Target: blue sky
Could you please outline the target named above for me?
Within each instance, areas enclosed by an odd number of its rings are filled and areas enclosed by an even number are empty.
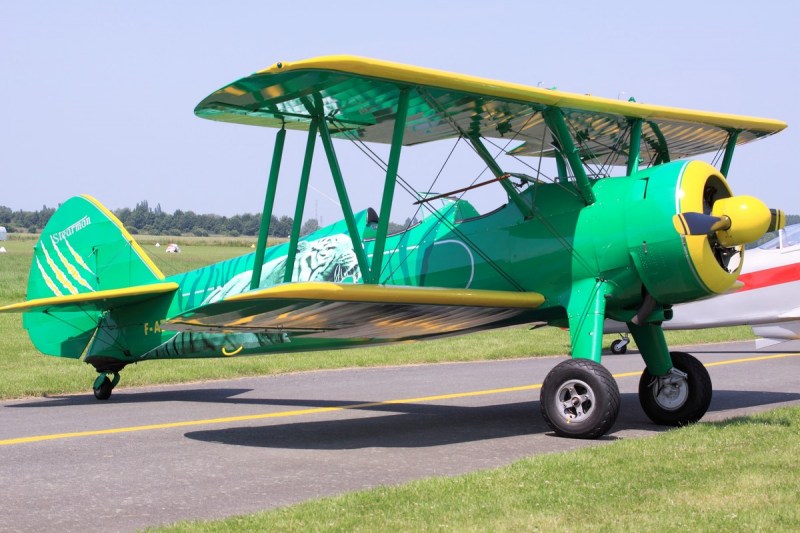
[[[790,213],[800,213],[800,192],[794,155],[800,150],[800,113],[797,101],[800,16],[796,2],[540,2],[309,2],[93,2],[76,0],[68,2],[0,2],[0,100],[5,104],[0,136],[0,204],[16,210],[54,206],[76,194],[89,193],[114,210],[145,200],[170,212],[179,209],[227,215],[261,210],[275,130],[209,122],[193,117],[193,107],[205,96],[225,84],[274,63],[328,54],[354,54],[516,82],[614,98],[634,96],[640,102],[781,119],[790,125],[783,133],[738,149],[729,178],[736,194],[753,194]],[[380,205],[380,175],[343,147],[342,162],[355,210]],[[425,189],[452,146],[446,142],[438,147],[406,150],[400,172],[405,177]],[[289,132],[275,214],[293,214],[293,189],[299,171],[305,135]],[[333,186],[319,151],[306,213],[317,214],[327,223],[340,217]],[[455,159],[439,191],[461,187],[481,170],[477,161],[466,152]],[[399,192],[392,218],[399,221],[412,212],[409,197]],[[500,192],[495,190],[477,195],[478,203]]]

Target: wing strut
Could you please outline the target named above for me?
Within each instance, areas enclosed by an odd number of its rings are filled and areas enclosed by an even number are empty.
[[[641,119],[634,119],[630,123],[629,151],[627,165],[627,175],[629,176],[638,170],[639,162],[643,120]]]
[[[341,206],[348,231],[358,263],[362,279],[366,281],[370,279],[370,270],[357,227],[336,154],[333,145],[327,122],[322,114],[324,109],[321,98],[317,93],[315,102],[316,114],[319,118],[319,125],[320,135],[326,154],[333,179]]]
[[[559,108],[555,108],[551,107],[544,111],[543,114],[547,125],[553,135],[557,140],[564,153],[576,179],[576,184],[581,195],[587,206],[593,204],[596,200],[591,184],[581,161],[579,151],[575,146],[562,112]]]
[[[305,204],[308,188],[309,180],[315,145],[318,126],[318,119],[316,116],[312,118],[309,128],[304,160],[296,203],[295,212],[290,240],[287,253],[287,257],[283,281],[286,283],[291,282],[294,269],[294,265],[297,253],[297,249]]]
[[[377,233],[374,245],[371,269],[371,283],[379,283],[382,267],[384,251],[396,181],[400,155],[406,123],[408,109],[410,88],[402,88],[399,95],[389,158],[387,168],[383,194],[379,216]]]
[[[720,172],[727,178],[728,173],[732,159],[733,153],[736,146],[737,141],[740,131],[738,130],[732,130],[729,134],[722,163],[721,162]]]
[[[534,216],[533,210],[531,206],[527,204],[514,188],[512,184],[506,179],[499,179],[507,174],[501,168],[485,147],[481,141],[478,134],[469,134],[468,136],[477,153],[489,168],[493,174],[499,181],[507,193],[509,198],[518,208],[526,219]]]
[[[670,162],[669,149],[666,139],[657,124],[652,121],[646,122],[656,137],[657,141],[647,140],[648,144],[656,151],[656,156],[651,165],[656,165]]]
[[[261,274],[271,218],[273,209],[278,177],[281,163],[286,132],[285,128],[281,128],[277,134],[273,154],[273,156],[262,215],[250,286],[251,290],[258,288],[260,281]]]

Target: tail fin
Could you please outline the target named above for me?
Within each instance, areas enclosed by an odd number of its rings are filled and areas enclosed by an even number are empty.
[[[122,288],[162,281],[165,277],[114,215],[94,198],[86,195],[72,198],[63,204],[53,215],[43,231],[36,245],[28,283],[27,299],[32,299]]]
[[[164,279],[163,274],[125,229],[120,221],[94,198],[85,195],[71,198],[55,212],[44,229],[35,247],[27,291],[27,300],[68,296],[156,283]],[[24,314],[23,323],[37,349],[47,354],[73,358],[79,358],[91,340],[102,316],[102,311],[97,309],[56,310],[45,312],[31,311]]]

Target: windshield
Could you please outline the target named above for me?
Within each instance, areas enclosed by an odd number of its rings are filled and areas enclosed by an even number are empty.
[[[784,248],[800,244],[800,224],[797,224],[788,226],[781,230],[779,232],[778,236],[759,246],[759,249],[763,249],[767,250]]]

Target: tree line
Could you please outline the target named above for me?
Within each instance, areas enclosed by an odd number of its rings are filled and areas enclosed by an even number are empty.
[[[228,217],[212,214],[198,214],[192,211],[177,210],[171,214],[164,212],[159,203],[152,209],[146,200],[136,204],[133,209],[127,208],[117,209],[114,213],[131,234],[166,235],[179,236],[184,235],[207,236],[212,235],[241,236],[258,236],[262,214],[239,214]],[[8,207],[0,205],[0,226],[5,226],[8,232],[17,232],[40,233],[56,209],[44,206],[39,211],[13,211]],[[285,215],[280,217],[272,215],[268,234],[275,237],[288,237],[291,233],[293,218]],[[305,221],[301,227],[301,235],[305,235],[314,231],[320,227],[316,219],[312,218]],[[403,225],[389,222],[389,234],[395,233],[414,223],[408,218]],[[787,215],[787,225],[800,223],[800,215]],[[775,235],[769,234],[762,237],[756,245],[765,242]]]
[[[131,234],[166,235],[178,236],[183,235],[207,236],[212,235],[241,236],[258,236],[262,214],[239,214],[228,217],[214,214],[198,214],[192,211],[177,210],[171,214],[164,212],[159,203],[152,209],[146,200],[138,203],[133,209],[127,208],[118,209],[113,212]],[[5,206],[0,206],[0,226],[5,226],[8,232],[19,232],[40,233],[56,209],[44,206],[39,211],[15,211]],[[288,237],[292,231],[293,217],[285,216],[271,216],[269,234],[275,237]],[[312,218],[305,221],[301,227],[301,234],[306,235],[321,227],[316,219]],[[401,230],[411,222],[407,220],[405,226],[389,222],[390,233]]]

